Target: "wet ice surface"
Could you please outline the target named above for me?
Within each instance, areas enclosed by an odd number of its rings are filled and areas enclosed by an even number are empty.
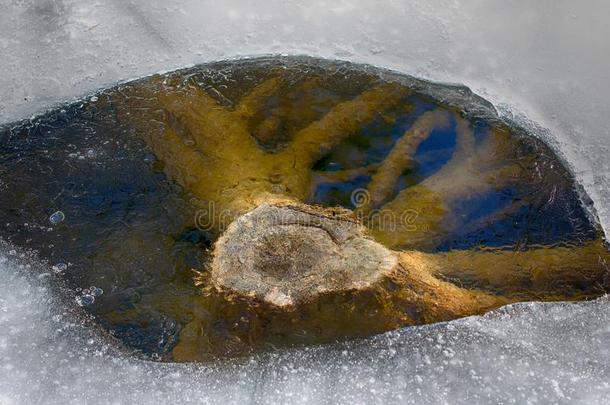
[[[248,55],[276,53],[303,54],[373,64],[437,81],[461,83],[498,105],[503,114],[527,118],[552,131],[546,135],[559,146],[597,206],[603,225],[610,225],[610,167],[607,160],[610,129],[607,120],[608,95],[610,91],[610,63],[606,17],[610,12],[610,3],[604,0],[591,0],[584,4],[567,0],[542,0],[526,6],[511,1],[411,0],[295,1],[273,0],[262,3],[234,0],[220,2],[140,0],[121,1],[115,0],[1,0],[0,27],[0,68],[0,122],[12,121],[40,111],[52,104],[74,98],[121,81],[203,62]]]
[[[0,123],[9,122],[116,82],[182,66],[239,55],[284,52],[299,53],[371,63],[428,78],[463,83],[499,105],[504,115],[519,111],[552,132],[541,132],[558,146],[595,202],[605,229],[610,223],[610,169],[607,158],[610,133],[607,112],[610,90],[607,17],[610,4],[603,0],[584,2],[546,0],[527,5],[508,1],[410,1],[312,2],[274,1],[258,4],[234,0],[211,4],[195,0],[153,1],[0,0],[0,90]],[[70,314],[57,318],[64,311],[46,286],[47,280],[25,277],[24,260],[9,260],[0,266],[0,403],[158,402],[162,400],[202,402],[278,401],[409,402],[453,403],[470,401],[516,403],[606,403],[610,396],[608,348],[610,305],[607,299],[579,304],[521,304],[501,312],[505,315],[466,319],[443,325],[415,328],[353,344],[266,355],[242,366],[202,367],[145,363],[128,356],[103,351],[96,333]],[[66,305],[76,306],[73,297],[68,297]]]
[[[405,329],[361,341],[289,351],[278,351],[236,361],[205,366],[146,362],[115,349],[93,328],[89,327],[58,299],[58,289],[50,286],[47,270],[29,257],[11,251],[0,255],[0,369],[0,403],[157,403],[164,401],[183,403],[464,403],[604,403],[610,394],[610,315],[607,297],[594,302],[571,304],[516,304],[482,317],[471,317],[443,324]]]
[[[291,338],[282,327],[276,333],[266,320],[261,321],[264,338],[257,338],[258,325],[240,312],[235,319],[229,310],[220,310],[210,303],[195,302],[201,291],[193,286],[192,270],[205,268],[216,232],[201,226],[204,216],[193,218],[211,203],[223,204],[221,196],[183,193],[177,183],[166,177],[150,158],[151,150],[141,138],[150,139],[148,120],[171,127],[174,118],[157,117],[159,103],[136,104],[122,95],[158,90],[165,97],[179,97],[181,87],[155,88],[155,76],[99,92],[96,101],[84,101],[62,106],[34,120],[26,120],[4,131],[0,128],[0,168],[6,168],[1,180],[12,193],[0,193],[0,239],[34,250],[78,293],[73,302],[97,317],[98,322],[128,346],[160,360],[178,359],[192,327],[197,324],[210,355],[231,356],[242,350],[262,350],[261,340],[272,345],[311,342],[306,331],[290,325]],[[381,243],[393,243],[392,248],[438,251],[497,246],[515,249],[568,244],[575,247],[598,238],[598,229],[583,210],[569,173],[545,145],[496,118],[494,111],[464,88],[433,84],[360,65],[309,58],[272,57],[201,65],[169,74],[164,80],[169,83],[188,79],[229,106],[236,104],[257,83],[280,70],[285,83],[248,124],[252,136],[267,150],[286,148],[298,133],[340,103],[381,84],[411,89],[409,94],[327,152],[314,166],[311,194],[304,199],[313,204],[358,208],[353,194],[372,185],[372,177],[381,173],[379,167],[407,130],[433,111],[449,111],[451,105],[467,115],[473,127],[474,154],[479,166],[467,169],[482,182],[496,170],[519,163],[519,173],[473,195],[463,196],[447,203],[446,226],[425,236],[406,233],[395,239],[374,218],[404,190],[436,175],[457,152],[458,119],[449,117],[446,128],[434,130],[413,153],[414,165],[400,175],[391,193],[376,204],[377,213],[362,218]],[[234,180],[211,159],[202,161],[208,189]],[[164,154],[162,147],[152,146],[160,163],[180,166],[180,156]],[[582,290],[598,290],[592,280],[583,287],[564,287],[561,296],[568,297]],[[204,157],[224,153],[199,140]],[[417,227],[423,229],[435,221],[423,211]],[[245,147],[235,161],[245,165],[251,158]],[[340,170],[359,170],[358,176],[335,177]],[[279,123],[271,136],[264,124],[275,118]],[[389,209],[388,213],[419,207],[413,200],[401,208]],[[317,343],[327,340],[332,327],[317,335]],[[256,166],[266,162],[258,159],[247,176],[257,177]],[[492,161],[480,153],[493,144]],[[176,128],[188,140],[194,134]],[[201,170],[191,168],[193,177],[201,175]],[[455,283],[472,284],[459,278]],[[354,334],[344,329],[339,335]],[[359,337],[367,333],[357,329]]]

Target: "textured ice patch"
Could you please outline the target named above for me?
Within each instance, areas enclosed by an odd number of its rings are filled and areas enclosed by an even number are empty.
[[[214,365],[163,364],[140,360],[118,349],[92,324],[80,318],[70,292],[53,286],[51,274],[31,257],[14,252],[0,255],[0,403],[34,404],[99,403],[338,403],[362,404],[383,403],[562,403],[603,404],[610,396],[610,302],[606,297],[593,302],[572,304],[520,304],[507,307],[483,317],[472,317],[448,323],[406,329],[367,339],[339,344],[273,352]]]
[[[610,2],[603,0],[580,2],[568,0],[542,0],[525,3],[514,0],[403,0],[311,0],[304,3],[294,0],[243,1],[159,0],[0,0],[0,124],[25,117],[61,102],[74,99],[116,82],[212,60],[273,53],[302,54],[368,63],[429,79],[464,84],[496,104],[503,114],[534,122],[550,131],[541,134],[554,144],[567,159],[596,205],[605,228],[610,227],[610,165],[606,157],[610,151],[610,128],[607,111],[610,89],[610,27],[607,23]]]
[[[431,79],[463,83],[495,103],[506,116],[520,112],[551,132],[546,135],[566,157],[595,204],[606,230],[610,227],[610,127],[607,111],[610,104],[609,1],[542,0],[533,2],[474,0],[413,0],[313,1],[271,0],[264,2],[179,0],[171,2],[156,0],[0,0],[0,125],[126,79],[201,62],[237,56],[270,53],[298,53],[370,63]],[[29,259],[9,257],[6,251],[0,269],[0,403],[74,403],[243,402],[446,403],[606,403],[610,397],[609,372],[610,304],[606,298],[586,304],[519,304],[483,318],[472,318],[435,326],[412,328],[355,343],[274,353],[236,363],[203,367],[146,363],[109,349],[96,331],[85,326],[64,305],[76,305],[72,296],[63,305],[48,285],[50,275],[30,278]]]

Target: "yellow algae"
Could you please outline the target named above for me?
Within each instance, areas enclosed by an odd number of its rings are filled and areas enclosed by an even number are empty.
[[[393,143],[386,156],[378,162],[332,171],[319,171],[315,167],[318,162],[368,125],[396,125],[401,114],[414,111],[408,99],[413,91],[399,83],[374,81],[351,98],[327,98],[313,107],[317,92],[324,90],[326,77],[315,76],[294,84],[283,73],[272,71],[230,105],[225,105],[194,81],[176,76],[159,76],[126,86],[111,96],[120,120],[133,126],[162,163],[165,174],[198,200],[214,204],[204,222],[221,237],[214,246],[213,261],[207,269],[197,269],[196,284],[202,292],[187,310],[184,305],[165,310],[189,319],[172,354],[181,361],[209,359],[219,355],[241,353],[270,344],[327,342],[343,336],[365,336],[403,326],[442,321],[480,313],[519,300],[583,299],[601,295],[608,286],[608,250],[601,239],[565,246],[538,246],[523,250],[504,247],[433,252],[448,233],[496,218],[505,218],[527,205],[521,198],[473,220],[460,213],[464,204],[494,192],[521,187],[538,175],[536,153],[524,152],[520,139],[503,128],[490,127],[482,140],[473,123],[454,109],[439,107],[420,114]],[[416,167],[415,156],[436,130],[448,131],[455,126],[455,145],[446,163],[422,179],[397,191],[397,183]],[[341,184],[361,178],[369,178],[352,205],[353,212],[344,215],[315,205],[305,205],[320,184]],[[269,218],[281,211],[298,222],[269,222]],[[374,282],[353,282],[367,272],[375,275]],[[296,296],[296,286],[314,286]],[[254,274],[246,289],[246,271]],[[339,230],[350,234],[346,237],[334,235]],[[256,214],[268,222],[251,220]],[[378,263],[393,262],[388,268]]]

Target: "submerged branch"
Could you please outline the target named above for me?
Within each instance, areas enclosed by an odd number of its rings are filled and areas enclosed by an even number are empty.
[[[406,88],[392,84],[385,84],[366,91],[351,100],[339,103],[321,119],[311,124],[297,133],[290,148],[296,151],[311,164],[330,151],[336,145],[354,133],[380,113],[393,106],[405,97],[410,92]]]
[[[449,124],[449,113],[441,110],[437,110],[424,113],[405,133],[395,144],[393,148],[377,170],[367,188],[370,196],[370,203],[366,206],[361,207],[362,211],[378,205],[389,197],[393,191],[397,180],[405,170],[411,167],[413,163],[414,156],[420,144],[428,138],[433,130],[439,128],[446,128]]]

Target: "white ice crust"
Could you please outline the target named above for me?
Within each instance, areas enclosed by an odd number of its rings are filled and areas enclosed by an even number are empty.
[[[191,0],[0,0],[0,125],[31,116],[113,84],[157,72],[220,59],[267,54],[303,54],[372,64],[428,79],[464,84],[495,104],[501,114],[512,117],[546,139],[564,157],[593,202],[606,232],[610,229],[610,26],[610,1],[539,0],[528,2],[512,0],[319,0],[213,1]],[[610,395],[610,302],[605,298],[585,304],[519,304],[482,318],[476,317],[439,325],[411,328],[351,344],[278,352],[230,364],[210,366],[161,365],[114,352],[96,337],[97,333],[68,312],[48,286],[48,277],[28,277],[33,267],[45,272],[34,260],[0,251],[0,394],[0,403],[157,403],[161,402],[364,403],[606,403]]]

